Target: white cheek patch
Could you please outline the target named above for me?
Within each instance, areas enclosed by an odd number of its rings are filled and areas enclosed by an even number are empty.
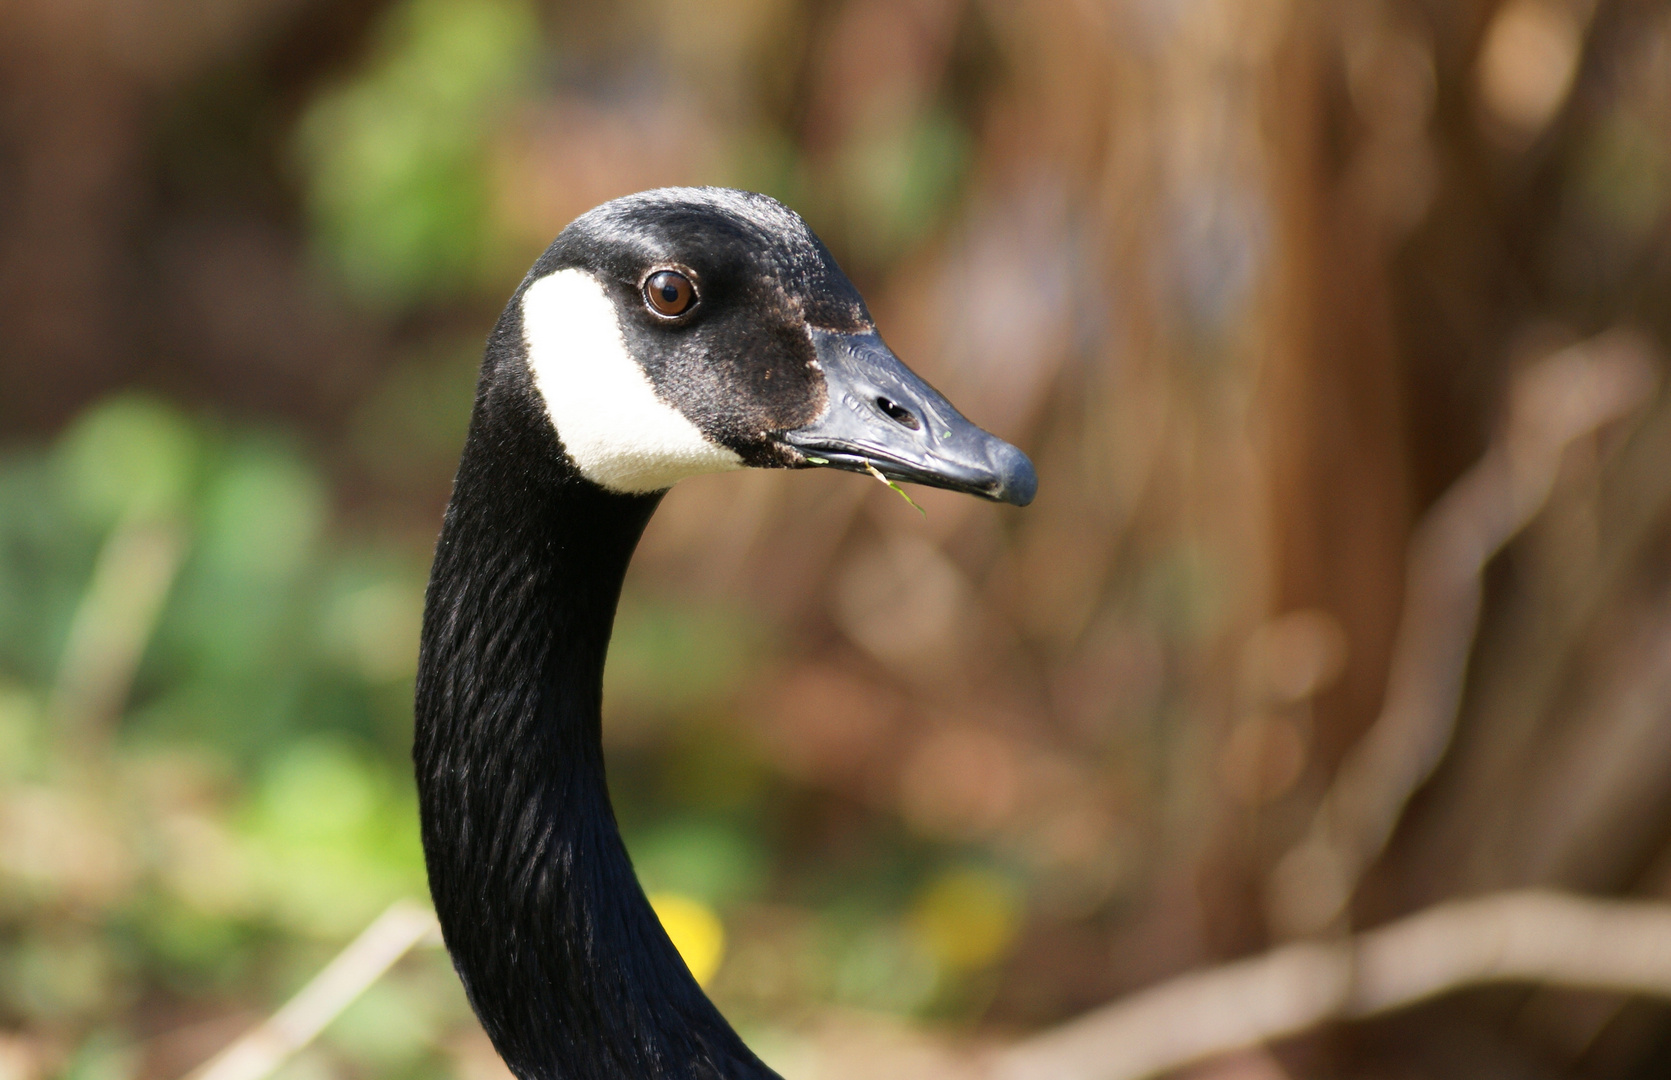
[[[647,374],[628,351],[614,305],[601,283],[583,271],[569,268],[539,279],[525,291],[522,303],[525,343],[534,380],[567,453],[586,479],[616,492],[643,493],[662,490],[690,476],[741,468],[738,454],[707,439],[689,419],[657,396]]]

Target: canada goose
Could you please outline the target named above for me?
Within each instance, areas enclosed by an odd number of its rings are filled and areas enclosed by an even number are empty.
[[[800,217],[769,197],[702,187],[645,192],[601,205],[570,224],[526,275],[489,337],[466,443],[439,539],[426,598],[416,695],[415,761],[429,883],[448,947],[473,1007],[510,1069],[524,1080],[773,1077],[699,990],[635,879],[608,800],[600,735],[601,680],[614,613],[631,554],[664,492],[682,477],[743,467],[833,466],[1025,505],[1037,487],[1032,465],[1020,451],[971,424],[883,345],[862,299]]]

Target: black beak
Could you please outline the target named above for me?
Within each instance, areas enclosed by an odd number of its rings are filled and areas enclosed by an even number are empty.
[[[874,468],[889,479],[954,490],[1020,506],[1032,502],[1038,482],[1031,462],[1020,450],[967,421],[946,399],[910,370],[887,347],[876,333],[851,334],[813,329],[810,334],[826,380],[829,401],[823,416],[809,425],[783,434],[783,441],[800,452],[810,465],[864,472]]]

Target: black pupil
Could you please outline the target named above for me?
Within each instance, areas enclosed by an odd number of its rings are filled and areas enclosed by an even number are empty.
[[[662,271],[653,276],[647,283],[646,298],[657,311],[666,316],[682,315],[690,306],[694,298],[690,283],[679,273],[672,271]]]

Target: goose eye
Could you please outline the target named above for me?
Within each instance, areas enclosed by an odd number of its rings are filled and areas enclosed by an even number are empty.
[[[677,317],[689,311],[696,299],[693,285],[684,274],[673,270],[663,270],[654,274],[645,282],[644,289],[645,300],[654,312],[664,317]]]

